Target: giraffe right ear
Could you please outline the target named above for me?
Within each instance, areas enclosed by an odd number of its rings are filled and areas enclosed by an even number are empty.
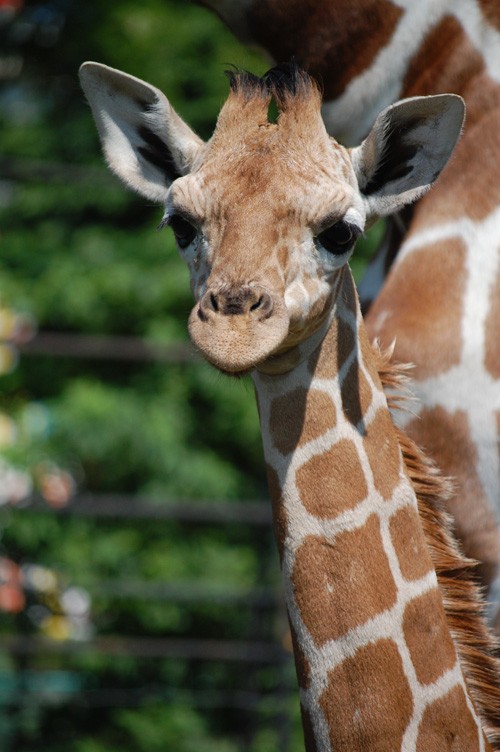
[[[420,197],[430,188],[447,163],[461,134],[465,113],[465,106],[461,97],[451,94],[417,97],[400,101],[389,107],[378,116],[369,134],[361,146],[351,150],[351,159],[364,200],[368,218],[375,218],[393,213]]]
[[[202,141],[177,114],[161,91],[139,79],[104,65],[87,61],[80,68],[80,81],[92,110],[108,165],[128,186],[147,198],[159,203],[164,203],[171,183],[177,178],[189,172],[203,145]]]

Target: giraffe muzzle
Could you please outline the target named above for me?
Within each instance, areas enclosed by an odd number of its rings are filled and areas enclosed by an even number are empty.
[[[207,360],[224,372],[239,373],[250,370],[269,356],[280,346],[288,334],[289,318],[284,303],[279,296],[274,296],[260,285],[222,285],[217,287],[210,287],[192,311],[189,321],[189,330],[192,340]]]

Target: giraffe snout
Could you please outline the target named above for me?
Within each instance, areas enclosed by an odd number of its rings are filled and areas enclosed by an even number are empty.
[[[189,330],[193,342],[208,360],[217,367],[227,373],[241,373],[249,370],[272,354],[285,341],[289,328],[289,318],[283,297],[269,292],[262,286],[255,284],[235,285],[223,284],[209,286],[202,298],[193,308],[189,321]]]

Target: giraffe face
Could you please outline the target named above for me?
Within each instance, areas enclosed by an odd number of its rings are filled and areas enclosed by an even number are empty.
[[[460,133],[464,112],[462,99],[448,95],[415,98],[396,104],[381,113],[363,144],[348,151],[328,136],[321,118],[321,96],[314,80],[293,65],[275,67],[261,79],[246,73],[230,74],[231,92],[221,111],[213,137],[204,144],[179,117],[161,91],[129,75],[92,62],[81,67],[81,82],[91,105],[109,166],[130,186],[149,199],[165,204],[163,225],[170,225],[190,270],[195,303],[189,322],[190,336],[206,358],[224,372],[240,373],[262,365],[270,358],[293,350],[320,329],[334,305],[338,279],[366,222],[397,211],[427,191],[447,161]],[[268,116],[271,99],[279,112],[275,123]]]
[[[223,371],[240,373],[262,363],[268,356],[295,346],[319,328],[332,305],[338,273],[351,256],[355,240],[364,227],[365,213],[348,153],[322,131],[311,149],[310,134],[298,134],[292,138],[282,125],[266,123],[245,134],[243,139],[221,143],[217,133],[213,144],[209,144],[196,171],[174,182],[167,200],[164,223],[171,225],[176,236],[180,252],[189,267],[195,303],[189,322],[190,335],[205,357]]]

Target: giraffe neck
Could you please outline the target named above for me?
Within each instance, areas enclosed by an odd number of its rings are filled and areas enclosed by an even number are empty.
[[[487,749],[465,685],[447,625],[436,578],[418,516],[415,494],[405,472],[401,453],[361,319],[352,277],[345,269],[333,322],[317,351],[292,370],[282,375],[254,374],[270,488],[301,697],[307,750],[384,750],[389,738],[395,750],[449,749],[445,742],[449,734],[464,739],[463,750]]]
[[[400,98],[442,93],[452,91],[463,96],[467,105],[466,130],[495,105],[500,87],[500,78],[496,61],[500,52],[500,15],[498,10],[489,14],[473,0],[458,3],[453,0],[422,0],[418,3],[407,0],[392,0],[388,5],[392,10],[376,34],[377,46],[370,58],[366,55],[365,37],[356,46],[356,58],[351,64],[342,91],[333,91],[322,111],[329,131],[347,144],[354,145],[364,138],[379,110]],[[383,2],[376,2],[377,7],[382,11]]]

